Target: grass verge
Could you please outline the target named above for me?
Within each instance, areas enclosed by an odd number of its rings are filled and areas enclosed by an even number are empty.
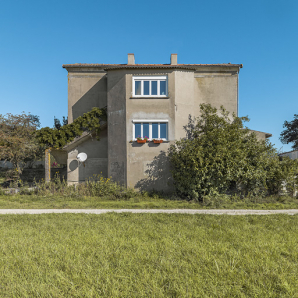
[[[127,209],[271,209],[298,209],[298,201],[296,198],[286,197],[272,197],[248,199],[232,199],[232,198],[223,200],[216,198],[212,200],[201,202],[180,200],[176,198],[157,196],[140,195],[125,199],[105,196],[101,197],[89,196],[62,196],[58,194],[54,195],[18,195],[0,195],[0,209],[122,209],[120,208]]]
[[[0,215],[0,277],[1,297],[298,297],[298,254],[297,247],[298,217],[282,215],[258,216],[230,216],[157,214],[111,214],[97,216],[77,214],[21,215]]]

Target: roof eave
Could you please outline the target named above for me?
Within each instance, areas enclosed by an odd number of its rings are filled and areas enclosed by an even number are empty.
[[[100,68],[104,70],[128,69],[188,69],[195,70],[199,68],[206,67],[221,67],[226,68],[231,67],[235,67],[239,69],[243,67],[243,64],[180,64],[176,65],[164,64],[160,65],[156,64],[156,65],[137,64],[133,65],[121,64],[117,65],[93,64],[63,64],[62,67],[66,69],[71,68],[69,69],[78,68]]]

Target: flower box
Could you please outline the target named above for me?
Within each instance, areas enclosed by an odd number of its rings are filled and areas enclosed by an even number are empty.
[[[156,139],[152,141],[156,144],[159,144],[163,142],[163,140],[158,140]]]
[[[137,139],[137,142],[142,144],[147,142],[147,140],[145,139],[141,140]]]

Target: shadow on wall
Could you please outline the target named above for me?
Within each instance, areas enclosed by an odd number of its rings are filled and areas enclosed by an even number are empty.
[[[76,160],[72,160],[69,165],[69,170],[72,171],[76,170],[78,167],[78,161]]]
[[[159,155],[155,157],[151,163],[147,164],[147,169],[145,173],[148,177],[137,182],[135,187],[143,191],[157,190],[158,191],[173,192],[174,188],[173,179],[170,171],[171,167],[169,158],[166,152],[162,151]],[[183,127],[186,133],[186,139],[193,139],[197,136],[194,135],[194,129],[197,122],[197,117],[192,117],[189,113],[188,119],[188,123]],[[138,144],[134,146],[142,146],[142,144]]]
[[[189,114],[188,119],[188,124],[187,124],[184,126],[183,127],[186,133],[186,139],[194,139],[195,136],[193,132],[197,122],[196,117],[192,117],[191,114]]]
[[[107,104],[107,81],[106,76],[104,76],[90,88],[72,107],[72,111],[73,119],[75,119],[87,112],[92,111],[90,110],[94,107],[104,108]]]
[[[169,192],[173,191],[172,176],[170,172],[170,165],[169,158],[165,152],[161,151],[159,155],[155,157],[151,163],[147,164],[147,168],[145,173],[148,177],[140,180],[136,183],[135,188],[137,188],[141,191],[150,191],[154,190],[159,191]]]

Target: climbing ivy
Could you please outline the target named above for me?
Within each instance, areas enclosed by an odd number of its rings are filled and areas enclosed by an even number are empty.
[[[67,124],[60,127],[60,129],[54,128],[45,127],[37,130],[35,134],[36,138],[41,146],[45,148],[61,148],[70,142],[74,140],[74,138],[81,135],[85,131],[91,132],[95,132],[98,140],[101,129],[100,121],[105,121],[107,118],[107,113],[106,108],[99,109],[101,108],[94,107],[90,112],[85,113],[81,116],[75,119],[71,124]]]

